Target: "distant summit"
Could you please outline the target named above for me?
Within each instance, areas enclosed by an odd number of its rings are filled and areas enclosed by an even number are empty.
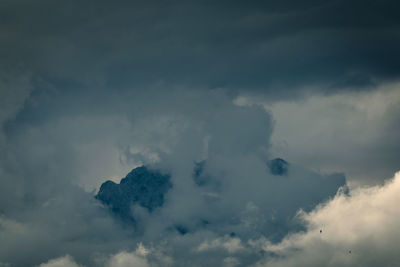
[[[110,207],[112,211],[123,219],[134,220],[134,219],[131,213],[131,206],[137,204],[145,208],[150,212],[164,204],[164,197],[167,192],[172,186],[170,179],[170,175],[164,175],[157,171],[151,170],[144,166],[140,166],[132,170],[125,178],[121,179],[120,184],[117,184],[112,181],[107,181],[102,184],[98,193],[95,197],[104,204]]]
[[[275,159],[269,161],[268,164],[269,169],[271,174],[281,176],[286,175],[288,172],[289,163],[287,162],[283,159],[279,158],[275,158]]]

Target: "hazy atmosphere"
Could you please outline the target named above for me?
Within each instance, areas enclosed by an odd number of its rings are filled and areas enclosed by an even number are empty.
[[[397,266],[400,262],[400,122],[400,5],[395,1],[293,1],[98,1],[1,0],[0,8],[0,267],[27,266],[52,267],[135,267],[322,266]]]

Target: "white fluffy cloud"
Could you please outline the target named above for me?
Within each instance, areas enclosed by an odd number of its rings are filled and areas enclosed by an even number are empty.
[[[171,258],[167,256],[153,248],[146,248],[142,243],[138,243],[137,247],[134,251],[130,252],[126,251],[122,251],[113,255],[105,262],[104,267],[147,267],[161,266],[165,267],[172,266],[173,262]]]
[[[173,262],[171,258],[159,252],[154,249],[149,249],[143,246],[142,243],[138,243],[136,249],[130,252],[128,251],[121,251],[117,253],[108,256],[102,255],[98,255],[94,262],[96,266],[107,267],[139,267],[162,266],[164,267],[171,266]],[[49,260],[45,263],[40,264],[38,267],[84,267],[87,265],[82,265],[77,263],[70,255],[65,255],[65,256]]]
[[[243,245],[241,244],[241,240],[238,238],[231,238],[228,236],[223,236],[225,237],[217,238],[211,241],[207,240],[200,244],[197,249],[198,252],[201,252],[209,250],[218,249],[223,249],[229,252],[230,253],[234,253],[236,252],[244,249]]]
[[[106,265],[108,267],[134,267],[132,266],[139,267],[148,267],[150,266],[146,258],[142,255],[132,252],[134,253],[124,252],[120,252],[112,257]]]
[[[77,264],[71,256],[67,255],[66,256],[50,260],[46,263],[43,263],[38,266],[40,267],[77,267],[81,266]]]
[[[400,261],[398,250],[400,246],[400,210],[397,205],[400,201],[400,172],[398,172],[391,181],[387,182],[384,186],[379,186],[357,189],[352,191],[350,197],[340,193],[332,200],[318,207],[310,213],[300,213],[301,218],[307,223],[307,231],[287,236],[283,241],[277,244],[265,243],[264,250],[276,256],[259,263],[258,266],[271,266],[275,267],[284,266],[397,266]]]

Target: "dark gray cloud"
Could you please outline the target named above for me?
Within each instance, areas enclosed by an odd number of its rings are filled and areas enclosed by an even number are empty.
[[[399,19],[396,12],[398,5],[396,1],[304,1],[282,1],[278,3],[263,1],[248,3],[233,1],[172,1],[168,2],[150,1],[119,1],[112,4],[106,1],[95,1],[59,3],[44,0],[40,4],[27,1],[3,1],[1,8],[1,60],[3,64],[26,68],[34,72],[36,77],[57,86],[79,85],[97,88],[102,86],[124,89],[158,83],[176,84],[193,87],[243,89],[250,89],[267,93],[271,98],[297,96],[305,88],[333,92],[344,89],[369,89],[382,82],[398,78],[399,63]]]

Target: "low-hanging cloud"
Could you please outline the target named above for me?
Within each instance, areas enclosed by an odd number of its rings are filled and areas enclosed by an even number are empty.
[[[136,248],[130,252],[125,250],[109,255],[97,256],[97,266],[185,266],[189,264],[193,266],[252,266],[256,267],[269,266],[277,267],[282,266],[366,266],[370,267],[385,266],[395,266],[399,260],[398,250],[400,234],[398,227],[400,215],[397,208],[400,192],[400,172],[395,174],[394,178],[382,186],[367,187],[355,189],[348,194],[340,192],[332,199],[318,206],[310,212],[300,211],[298,217],[306,227],[304,231],[288,234],[282,241],[275,243],[264,237],[246,240],[236,236],[220,236],[205,232],[183,236],[171,236],[167,239],[148,248],[139,242]],[[64,261],[72,266],[79,266],[69,255],[49,261],[39,266],[59,266],[53,264]],[[173,252],[183,245],[186,249]],[[188,258],[182,256],[183,252],[189,254]],[[172,243],[174,248],[167,246]]]
[[[157,88],[147,93],[115,95],[98,94],[99,101],[104,101],[107,115],[93,103],[87,113],[75,112],[90,102],[76,103],[72,109],[65,101],[66,92],[54,95],[36,93],[28,99],[16,118],[7,122],[4,129],[7,144],[4,151],[11,155],[2,162],[2,181],[7,181],[17,189],[6,193],[8,202],[1,203],[5,223],[14,227],[3,227],[0,260],[18,265],[38,264],[70,254],[79,265],[99,265],[97,259],[124,251],[131,251],[140,243],[174,259],[174,267],[200,263],[206,254],[214,255],[207,261],[212,267],[224,264],[249,264],[259,258],[239,245],[262,235],[278,241],[289,232],[302,228],[292,219],[299,208],[309,209],[335,194],[338,188],[347,182],[342,174],[323,175],[310,171],[289,161],[286,174],[282,176],[271,173],[269,147],[273,124],[272,116],[263,107],[255,105],[242,107],[234,104],[231,96],[224,90],[203,91],[173,88],[166,93]],[[172,187],[165,196],[165,204],[150,213],[139,206],[131,206],[138,227],[127,227],[93,197],[101,183],[110,178],[117,182],[131,169],[143,164],[171,175]],[[208,179],[200,187],[193,179],[194,168],[198,162],[204,162],[202,173]],[[36,116],[51,109],[55,111],[47,116]],[[231,257],[234,251],[243,254],[241,258]],[[49,97],[60,105],[56,108]],[[130,255],[121,254],[121,260]],[[289,199],[281,194],[291,194]]]

